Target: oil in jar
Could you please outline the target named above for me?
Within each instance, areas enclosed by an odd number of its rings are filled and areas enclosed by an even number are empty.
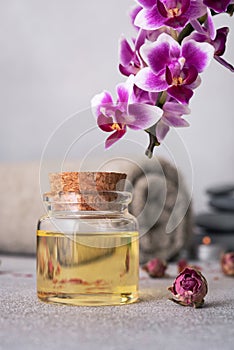
[[[105,232],[79,233],[67,234],[55,232],[51,232],[39,230],[37,233],[37,284],[38,296],[42,301],[78,305],[115,305],[132,303],[138,299],[139,248],[138,232]]]

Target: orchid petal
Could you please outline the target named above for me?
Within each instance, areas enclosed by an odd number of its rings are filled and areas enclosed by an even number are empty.
[[[188,11],[191,5],[191,1],[189,0],[184,0],[183,2],[182,0],[181,12],[184,13]]]
[[[190,88],[180,85],[176,86],[172,86],[167,89],[168,94],[173,97],[178,101],[182,103],[183,104],[188,104],[190,99],[193,95],[193,91]]]
[[[156,102],[158,98],[158,92],[149,92],[148,95],[149,93],[149,98],[152,104],[155,105],[156,105]]]
[[[144,30],[140,29],[138,33],[138,35],[136,39],[135,46],[136,51],[138,51],[143,44],[144,44],[146,37],[147,32]]]
[[[95,95],[91,101],[91,105],[93,110],[94,110],[95,114],[98,115],[102,112],[100,110],[103,106],[107,105],[111,105],[113,104],[113,100],[111,95],[109,92],[105,91],[99,94]]]
[[[181,104],[174,102],[166,102],[163,107],[164,112],[166,112],[166,114],[173,114],[171,115],[181,116],[185,114],[189,114],[191,113],[190,108],[186,105]]]
[[[227,36],[229,32],[229,28],[227,27],[221,27],[223,28],[219,28],[217,31],[216,37],[213,43],[213,44],[215,48],[215,55],[220,56],[222,56],[224,53],[226,48],[226,44]]]
[[[188,37],[186,37],[183,41],[183,45],[186,42],[190,41],[191,39],[196,41],[199,42],[209,42],[209,38],[206,33],[201,34],[201,33],[194,32]]]
[[[118,84],[116,88],[118,97],[118,104],[119,102],[122,103],[127,103],[129,98],[129,91],[127,87],[126,88],[126,84],[122,83],[123,84]]]
[[[173,81],[172,73],[171,72],[168,66],[166,66],[166,80],[169,86],[170,85],[171,85]]]
[[[183,71],[186,75],[183,81],[184,84],[189,85],[193,83],[197,79],[198,73],[197,69],[193,66],[192,66],[188,69],[185,68]]]
[[[129,65],[129,64],[133,58],[134,54],[134,52],[131,47],[127,40],[124,38],[122,38],[120,42],[120,53],[119,51],[120,63],[121,65],[125,66]]]
[[[121,138],[125,135],[126,131],[126,129],[121,129],[116,131],[107,138],[105,144],[105,148],[108,149],[110,147]]]
[[[140,11],[136,16],[134,24],[139,27],[146,30],[152,30],[157,29],[163,25],[164,23],[165,18],[163,16],[162,17],[158,11],[156,6],[155,6],[151,8],[145,8]]]
[[[128,108],[129,115],[125,117],[125,122],[128,127],[136,130],[141,129],[146,129],[148,128],[157,122],[161,117],[163,113],[162,109],[156,106],[149,105],[145,104],[135,103],[134,104],[130,104]]]
[[[166,65],[170,63],[170,47],[168,43],[167,42],[160,44],[156,41],[157,42],[150,42],[142,46],[140,52],[143,59],[151,68],[154,73],[156,74],[166,67]]]
[[[126,67],[125,67],[121,65],[119,65],[119,69],[120,73],[126,76],[129,76],[133,74],[134,75],[136,75],[139,70],[140,69],[132,65],[130,65]]]
[[[207,8],[203,3],[203,0],[191,0],[190,2],[190,6],[187,12],[186,11],[186,15],[189,19],[193,19],[198,18],[206,14]]]
[[[152,42],[155,42],[162,33],[166,33],[170,35],[170,28],[166,27],[164,27],[151,31],[146,31],[147,33],[147,39]]]
[[[200,86],[201,84],[201,79],[199,75],[198,74],[197,78],[193,83],[189,84],[189,87],[193,90]]]
[[[181,49],[179,44],[169,35],[163,32],[158,38],[156,42],[149,42],[142,46],[140,52],[143,59],[151,68],[153,72],[157,73],[161,71],[167,65],[171,62],[171,56],[174,58],[179,58]]]
[[[206,34],[206,31],[205,30],[197,19],[194,19],[190,21],[190,22],[192,26],[198,33],[202,34]]]
[[[156,136],[158,141],[161,142],[165,137],[169,131],[170,130],[169,126],[164,123],[162,119],[157,123],[156,128]]]
[[[181,16],[183,15],[175,17],[170,18],[165,21],[165,25],[169,26],[175,29],[184,27],[188,21],[188,18],[185,16]]]
[[[147,91],[152,92],[158,92],[167,89],[168,85],[165,79],[165,74],[157,75],[154,74],[149,67],[147,67],[140,70],[135,77],[135,84],[140,88]]]
[[[146,104],[155,105],[157,100],[158,94],[159,93],[155,92],[150,93],[141,89],[135,85],[134,86],[134,93],[132,96],[132,103],[142,103]]]
[[[130,75],[125,82],[117,85],[116,89],[118,98],[117,99],[118,107],[123,105],[123,106],[132,101],[130,99],[133,92],[134,80],[135,79],[134,75]],[[126,107],[124,109],[126,112]]]
[[[159,0],[157,0],[157,8],[159,12],[163,17],[167,18],[167,14],[168,14],[167,10],[163,2]]]
[[[185,119],[171,115],[166,116],[168,117],[163,118],[164,122],[169,126],[178,127],[188,127],[189,125],[189,124]]]
[[[128,106],[129,105],[125,104],[125,111],[124,113],[120,110],[117,109],[115,115],[115,119],[117,123],[120,127],[121,128],[123,128],[123,125],[125,129],[126,127],[126,123],[127,125],[126,119],[127,121],[128,116],[127,112]]]
[[[228,6],[231,2],[230,0],[219,0],[221,1],[213,0],[204,0],[204,4],[215,11],[215,12],[219,13],[224,12],[226,11]]]
[[[214,40],[216,35],[216,31],[212,15],[211,16],[211,12],[209,8],[207,10],[207,19],[206,24],[211,40]]]
[[[111,117],[109,117],[103,114],[100,114],[97,119],[97,123],[100,128],[104,131],[107,132],[109,132],[113,131],[112,127],[113,123],[113,118]]]
[[[141,6],[137,6],[133,8],[130,12],[131,13],[129,13],[132,25],[134,26],[134,22],[137,15],[141,10],[142,8]]]
[[[155,4],[155,0],[137,0],[137,1],[142,7],[149,8],[153,7]]]
[[[209,64],[214,54],[214,47],[208,43],[199,43],[193,40],[190,40],[183,43],[182,48],[182,54],[183,56],[186,60],[185,64],[187,67],[194,66],[200,74]]]

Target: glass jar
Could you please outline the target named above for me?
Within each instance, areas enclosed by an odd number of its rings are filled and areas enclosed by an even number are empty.
[[[109,191],[105,192],[64,192],[44,194],[44,201],[48,214],[39,220],[37,234],[37,291],[40,301],[76,305],[117,305],[135,302],[138,298],[139,250],[139,238],[136,219],[128,213],[128,205],[131,200],[131,194],[127,192]]]

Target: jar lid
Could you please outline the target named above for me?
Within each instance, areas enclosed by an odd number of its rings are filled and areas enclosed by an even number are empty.
[[[93,191],[97,192],[104,191],[124,191],[125,181],[127,175],[123,173],[109,172],[62,172],[60,173],[53,173],[49,174],[49,178],[50,182],[51,192],[76,192]]]
[[[120,193],[124,191],[126,174],[122,173],[108,172],[63,172],[61,173],[53,173],[49,174],[51,192],[45,195],[45,201],[54,202],[54,207],[61,211],[64,206],[64,202],[68,202],[69,204],[68,208],[72,209],[72,211],[77,210],[89,211],[90,210],[106,210],[111,206],[116,208],[116,199],[119,198]],[[118,206],[122,201],[117,200]]]

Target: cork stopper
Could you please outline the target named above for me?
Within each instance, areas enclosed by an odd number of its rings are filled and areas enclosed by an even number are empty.
[[[127,175],[123,173],[107,172],[63,172],[61,173],[53,173],[49,174],[49,177],[51,189],[52,192],[73,192],[96,191],[98,192],[103,191],[124,191],[125,181]]]
[[[123,173],[107,172],[63,172],[61,173],[53,173],[49,174],[51,193],[46,194],[47,200],[51,201],[51,197],[56,204],[56,209],[64,207],[65,203],[69,206],[70,210],[104,210],[110,208],[110,202],[115,201],[117,197],[115,191],[124,191],[125,181],[127,175]],[[62,205],[58,203],[64,203]]]

